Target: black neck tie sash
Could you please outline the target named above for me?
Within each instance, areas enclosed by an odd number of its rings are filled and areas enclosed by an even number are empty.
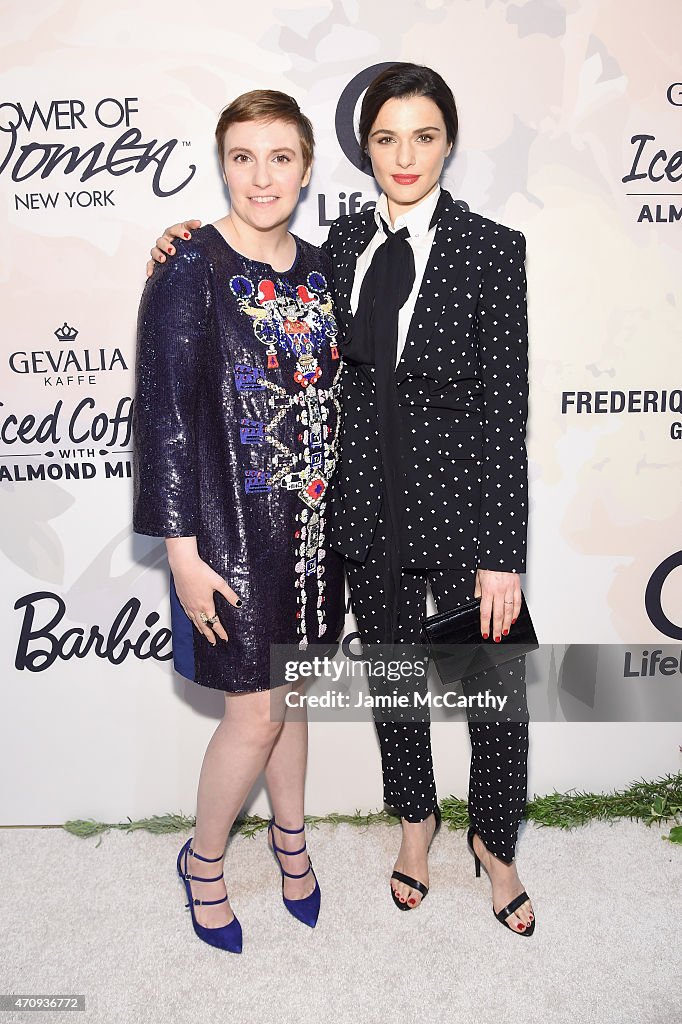
[[[384,642],[396,642],[399,618],[402,562],[401,542],[403,497],[402,444],[398,394],[395,376],[399,312],[411,293],[415,279],[415,264],[407,227],[393,233],[381,217],[381,226],[387,237],[377,250],[362,282],[357,309],[348,333],[341,345],[344,360],[359,365],[373,365],[375,369],[375,402],[378,426],[378,446],[382,464],[382,496],[387,544],[384,589],[385,607]],[[446,201],[442,189],[428,230],[437,224]]]

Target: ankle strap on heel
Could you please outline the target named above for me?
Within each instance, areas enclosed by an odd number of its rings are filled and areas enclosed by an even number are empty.
[[[306,852],[307,848],[305,841],[303,847],[294,851],[288,851],[278,846],[275,842],[273,828],[277,828],[285,834],[294,835],[304,832],[305,828],[305,824],[299,829],[288,829],[278,825],[273,817],[269,823],[268,828],[271,834],[272,844],[272,848],[278,862],[280,870],[283,876],[292,879],[299,879],[305,877],[312,869],[312,862],[308,854],[308,866],[306,870],[300,874],[296,874],[286,871],[283,867],[277,854],[283,854],[287,856],[295,856]]]
[[[303,847],[298,850],[294,851],[288,851],[283,849],[279,847],[275,844],[273,838],[273,848],[276,852],[284,854],[284,855],[293,856],[301,854],[306,851],[307,848],[305,842]]]
[[[201,900],[193,897],[191,901],[194,906],[201,905],[215,905],[226,902],[229,896],[225,895],[225,896],[219,899],[215,900]],[[189,908],[189,903],[185,905]]]
[[[190,880],[194,880],[206,882],[213,882],[222,880],[224,876],[223,875],[217,876],[210,878],[206,878],[202,876],[195,876],[191,874],[187,873],[183,873],[183,878]]]
[[[290,856],[295,856],[301,854],[306,851],[306,841],[300,849],[293,851],[289,851],[277,846],[274,839],[274,835],[272,835],[272,847],[275,852]],[[295,830],[291,829],[287,829],[277,825],[273,817],[269,824],[269,828],[271,831],[274,826],[286,834],[293,835],[302,833],[305,829],[305,825],[300,829]],[[292,877],[302,877],[300,876],[289,876]]]
[[[203,856],[198,854],[190,845],[188,848],[188,853],[196,858],[201,861],[209,863],[214,863],[219,861],[223,859],[224,854],[221,855],[215,858],[207,858]]]
[[[190,854],[202,861],[209,863],[214,863],[221,860],[223,855],[216,858],[207,858],[200,855],[192,849],[190,839],[184,849],[185,856],[184,861],[184,870],[181,871],[184,882],[191,881],[213,882],[224,880],[224,876],[222,875],[209,878],[201,876],[196,876],[187,872],[188,857]],[[217,905],[226,902],[228,899],[227,893],[224,897],[214,900],[202,900],[193,897],[190,887],[186,886],[192,905],[199,906]],[[191,906],[187,902],[186,907]],[[178,867],[180,870],[180,865],[178,862]]]
[[[283,868],[280,862],[280,869],[283,875],[288,878],[293,879],[299,879],[305,877],[312,869],[312,863],[309,857],[308,859],[309,861],[308,867],[305,871],[299,874],[290,873]]]
[[[273,817],[270,824],[278,829],[284,833],[292,835],[297,834],[304,832],[305,828],[305,824],[299,829],[288,829],[278,825]]]

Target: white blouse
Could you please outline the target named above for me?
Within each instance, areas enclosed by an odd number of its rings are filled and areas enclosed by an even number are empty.
[[[358,257],[350,300],[352,313],[356,314],[362,282],[376,251],[387,240],[379,219],[381,215],[394,233],[406,226],[410,234],[408,241],[414,251],[415,273],[414,284],[409,296],[399,312],[398,327],[398,339],[396,365],[400,360],[404,347],[436,230],[436,225],[429,231],[429,225],[440,195],[441,189],[439,184],[436,189],[416,206],[397,218],[394,225],[391,225],[386,194],[382,193],[377,203],[374,214],[377,225],[377,231],[363,252]]]

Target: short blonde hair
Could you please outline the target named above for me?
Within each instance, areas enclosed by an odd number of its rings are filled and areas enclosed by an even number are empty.
[[[298,130],[304,163],[304,170],[308,170],[312,163],[314,150],[314,135],[311,121],[302,113],[296,99],[280,91],[260,89],[250,91],[239,96],[222,110],[215,132],[216,140],[222,162],[225,133],[232,124],[247,121],[271,122],[277,120],[296,125]]]

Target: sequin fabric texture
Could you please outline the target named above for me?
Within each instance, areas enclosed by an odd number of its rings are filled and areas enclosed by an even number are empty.
[[[325,253],[295,236],[297,252],[293,266],[284,274],[235,252],[213,225],[205,225],[188,242],[178,241],[176,257],[155,269],[144,290],[139,312],[134,418],[134,531],[162,537],[196,536],[199,554],[243,600],[242,608],[235,608],[216,590],[214,606],[230,639],[213,647],[193,627],[178,602],[171,575],[171,611],[176,669],[204,685],[232,692],[269,689],[270,644],[296,644],[299,650],[338,639],[344,620],[343,566],[340,557],[327,547],[326,497],[338,454],[340,358],[330,285],[332,264]]]

